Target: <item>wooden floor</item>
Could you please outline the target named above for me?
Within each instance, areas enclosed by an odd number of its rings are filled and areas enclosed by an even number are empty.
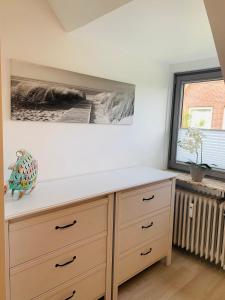
[[[216,266],[180,250],[175,249],[173,252],[173,258],[172,265],[167,268],[163,262],[157,263],[132,279],[123,284],[119,289],[119,300],[225,300],[225,271]]]

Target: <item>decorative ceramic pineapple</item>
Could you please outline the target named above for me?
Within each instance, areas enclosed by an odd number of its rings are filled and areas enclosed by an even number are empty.
[[[34,188],[36,184],[37,177],[38,171],[38,166],[37,162],[32,156],[32,155],[25,150],[21,149],[23,150],[18,150],[16,153],[17,159],[16,163],[13,164],[9,166],[9,169],[12,170],[8,183],[9,183],[9,189],[12,190],[12,196],[14,193],[14,191],[19,191],[19,198],[21,198],[25,193],[27,191],[31,192]]]

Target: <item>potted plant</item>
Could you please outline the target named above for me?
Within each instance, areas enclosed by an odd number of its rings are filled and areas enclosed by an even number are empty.
[[[190,173],[193,181],[200,182],[201,182],[205,175],[206,171],[211,169],[211,168],[208,164],[204,163],[203,162],[203,138],[204,136],[201,130],[197,128],[188,128],[186,135],[184,139],[178,141],[178,146],[182,148],[192,154],[196,154],[196,158],[195,162],[191,161],[186,162],[190,167]]]

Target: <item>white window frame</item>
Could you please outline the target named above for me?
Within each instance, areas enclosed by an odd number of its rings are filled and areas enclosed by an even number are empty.
[[[189,107],[188,111],[189,111],[190,114],[191,112],[197,110],[201,111],[206,110],[210,111],[210,127],[208,128],[204,128],[207,129],[212,129],[213,111],[213,107],[209,107],[203,106],[199,107],[195,106],[197,107]]]
[[[225,130],[225,106],[224,108],[223,121],[223,130]]]

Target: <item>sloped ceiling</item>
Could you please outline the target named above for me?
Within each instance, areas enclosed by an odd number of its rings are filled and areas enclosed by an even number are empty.
[[[50,5],[64,28],[67,31],[72,31],[110,12],[129,2],[133,0],[48,0]]]
[[[81,41],[89,47],[95,47],[101,50],[104,49],[104,55],[115,57],[122,57],[128,64],[134,64],[147,66],[150,61],[159,61],[171,64],[192,61],[217,57],[215,46],[209,22],[203,0],[134,0],[78,29],[70,32],[69,37],[75,41]]]
[[[215,42],[215,44],[219,58],[220,62],[223,72],[224,78],[225,76],[225,16],[224,18],[225,10],[225,0],[204,0],[207,11]]]

